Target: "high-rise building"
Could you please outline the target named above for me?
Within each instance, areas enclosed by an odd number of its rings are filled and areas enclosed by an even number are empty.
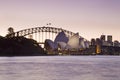
[[[108,47],[109,46],[113,46],[112,37],[112,35],[108,35],[107,38]]]
[[[96,38],[96,45],[102,45],[102,41],[98,38]]]
[[[100,36],[101,41],[105,41],[105,35],[101,35],[101,38]]]
[[[96,45],[96,40],[95,39],[91,39],[91,45]]]
[[[112,35],[108,35],[107,38],[107,42],[112,42]]]
[[[99,54],[101,53],[101,47],[102,43],[101,39],[97,38],[96,39],[96,53]]]

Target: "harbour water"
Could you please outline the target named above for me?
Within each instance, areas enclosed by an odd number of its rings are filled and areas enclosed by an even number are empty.
[[[0,80],[120,80],[120,56],[40,56],[38,57],[0,57]]]

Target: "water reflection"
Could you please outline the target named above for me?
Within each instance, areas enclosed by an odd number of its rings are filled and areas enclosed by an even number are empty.
[[[62,57],[58,56],[50,57],[46,56],[48,57],[8,57],[0,58],[0,80],[108,80],[106,79],[113,80],[119,80],[120,78],[119,76],[120,72],[120,57],[118,56],[110,56],[106,57],[102,56],[93,56],[95,57],[89,56],[66,56]]]

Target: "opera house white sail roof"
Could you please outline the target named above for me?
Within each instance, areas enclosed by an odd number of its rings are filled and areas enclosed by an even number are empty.
[[[68,38],[64,32],[65,31],[63,31],[59,33],[56,37],[54,41],[54,42],[50,40],[46,40],[47,44],[49,44],[49,45],[53,50],[58,48],[58,47],[62,49],[62,50],[66,49],[70,49],[68,50],[73,49],[82,49],[80,48],[84,49],[89,47],[89,44],[86,40],[85,42],[83,38],[80,38],[79,34],[77,33],[72,36],[69,38]]]
[[[73,48],[78,49],[79,47],[79,34],[77,33],[75,34],[71,37],[70,37],[66,47],[68,49],[72,49]]]
[[[56,43],[60,42],[64,42],[67,43],[68,41],[68,37],[66,37],[66,33],[65,35],[64,31],[63,31],[59,33],[56,37],[54,41]]]
[[[45,48],[54,50],[55,49],[55,45],[53,41],[48,39],[46,39],[45,44]]]
[[[67,43],[63,42],[58,42],[59,49],[60,47],[62,50],[66,49]]]

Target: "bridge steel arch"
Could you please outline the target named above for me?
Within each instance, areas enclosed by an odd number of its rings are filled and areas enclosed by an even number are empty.
[[[24,36],[28,35],[39,32],[50,32],[58,34],[59,32],[63,31],[67,34],[65,35],[71,36],[75,34],[75,33],[72,32],[61,28],[49,27],[34,27],[36,28],[31,28],[18,31],[7,36],[11,37],[13,36],[17,37],[18,36]]]
[[[8,35],[8,37],[17,37],[24,36],[24,37],[32,34],[39,33],[40,33],[41,32],[43,36],[43,33],[50,33],[48,34],[52,33],[56,34],[56,35],[62,31],[64,31],[68,38],[69,37],[70,37],[74,35],[75,33],[72,32],[61,28],[50,27],[46,27],[45,26],[41,27],[38,27],[26,29],[21,30]],[[38,43],[44,43],[44,41],[40,41],[42,42],[38,41]],[[84,39],[84,38],[80,36],[82,38],[86,41],[86,39]],[[40,35],[41,34],[39,34],[39,35]]]

